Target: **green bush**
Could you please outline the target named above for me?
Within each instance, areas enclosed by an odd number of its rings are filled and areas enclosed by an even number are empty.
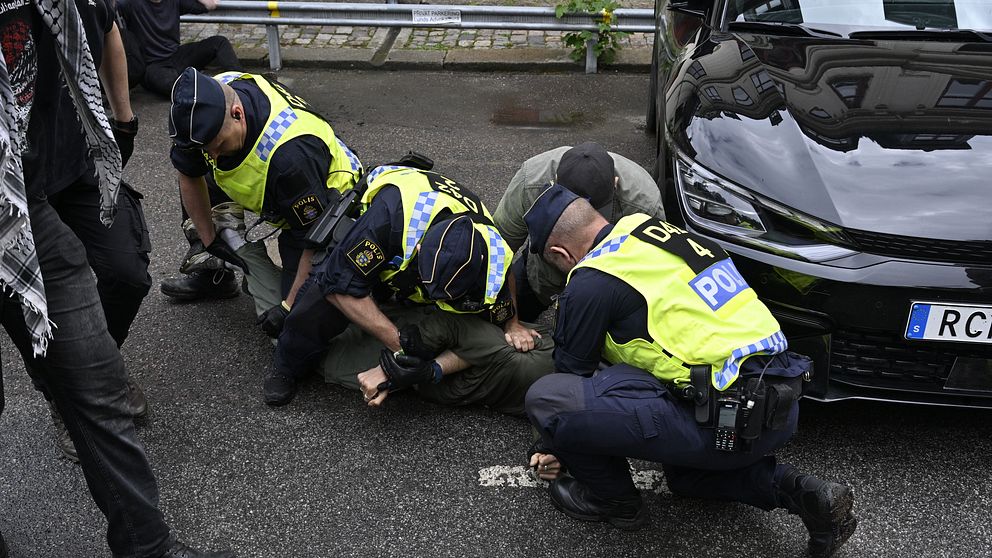
[[[617,53],[622,47],[618,42],[630,34],[611,30],[612,12],[621,6],[616,0],[568,0],[568,2],[557,4],[556,9],[556,17],[560,18],[569,13],[601,13],[598,23],[598,30],[592,31],[568,32],[563,35],[564,43],[572,49],[571,56],[574,60],[581,62],[586,58],[586,44],[589,39],[596,38],[595,51],[596,58],[605,63],[612,63]]]

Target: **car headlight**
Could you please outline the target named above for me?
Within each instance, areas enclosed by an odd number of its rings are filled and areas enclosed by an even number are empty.
[[[852,243],[840,228],[755,194],[711,172],[679,152],[674,159],[676,186],[688,221],[700,229],[733,242],[747,245],[784,256],[815,262],[822,262],[853,254]]]

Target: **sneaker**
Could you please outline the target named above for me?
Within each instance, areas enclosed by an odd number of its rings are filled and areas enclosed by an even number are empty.
[[[235,558],[236,556],[233,552],[229,551],[213,552],[207,552],[194,549],[179,541],[175,541],[169,548],[160,558]]]
[[[646,525],[648,518],[640,496],[621,499],[603,499],[593,494],[586,485],[571,477],[563,477],[551,482],[549,489],[552,504],[568,516],[578,520],[596,522],[606,522],[618,528],[629,530],[634,530]]]
[[[297,383],[295,379],[281,372],[275,371],[265,379],[263,387],[263,396],[266,404],[272,406],[282,406],[291,402],[295,396],[297,389]]]
[[[142,389],[130,376],[127,380],[127,404],[130,416],[135,419],[143,419],[148,417],[148,404]]]
[[[851,488],[841,484],[823,480],[800,472],[790,466],[776,484],[776,494],[780,506],[785,508],[791,514],[799,515],[809,533],[808,551],[810,555],[819,558],[829,557],[852,536],[857,526],[857,520],[853,513],[854,496]]]
[[[191,301],[208,298],[219,299],[235,298],[239,293],[239,287],[233,271],[226,269],[213,271],[203,271],[195,272],[185,276],[170,278],[163,280],[160,286],[161,292],[168,297],[183,301]]]
[[[76,449],[63,420],[53,401],[47,401],[55,432],[57,445],[65,457],[74,463],[79,463],[79,458]]]

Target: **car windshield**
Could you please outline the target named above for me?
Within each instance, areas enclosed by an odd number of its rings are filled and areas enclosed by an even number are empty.
[[[904,31],[931,30],[954,30],[961,29],[988,32],[992,31],[992,0],[728,0],[725,23],[746,22],[801,25],[818,28],[841,28],[845,33],[860,30]]]

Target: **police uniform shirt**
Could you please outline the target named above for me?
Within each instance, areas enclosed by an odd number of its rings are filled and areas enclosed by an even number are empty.
[[[288,141],[277,149],[270,159],[262,208],[264,219],[274,221],[285,220],[289,227],[282,235],[290,235],[295,244],[302,246],[307,231],[328,205],[328,191],[326,180],[331,160],[330,152],[322,140],[313,135],[303,135]],[[264,93],[252,82],[245,80],[238,80],[228,83],[237,93],[244,107],[247,130],[244,146],[237,154],[221,157],[215,162],[220,170],[229,170],[236,168],[246,157],[250,156],[270,112],[270,104]],[[173,145],[170,156],[174,167],[185,176],[198,177],[208,175],[213,171],[200,150],[183,150]]]
[[[558,300],[555,316],[554,349],[555,371],[589,375],[595,372],[602,358],[602,351],[607,332],[620,344],[636,338],[651,339],[647,329],[647,303],[643,296],[624,281],[594,268],[582,268],[575,271]],[[613,229],[613,225],[608,225],[596,236],[593,246],[597,245]]]
[[[390,262],[402,261],[402,239],[406,232],[400,190],[389,184],[376,194],[368,208],[356,222],[343,239],[324,260],[317,271],[317,283],[324,295],[339,294],[360,298],[369,296],[375,286],[380,284],[379,274],[387,269]],[[497,302],[506,301],[509,296],[508,283],[504,285],[497,297]],[[482,300],[483,278],[480,278],[478,300]],[[481,316],[488,317],[488,312],[482,312]]]

